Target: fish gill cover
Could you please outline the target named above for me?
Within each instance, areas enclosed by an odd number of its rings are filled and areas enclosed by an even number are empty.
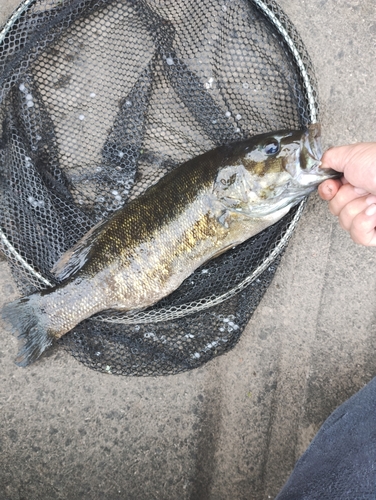
[[[177,165],[215,147],[273,130],[302,128],[317,120],[318,111],[315,81],[310,61],[298,34],[275,2],[271,0],[170,0],[25,0],[0,32],[0,242],[20,291],[26,295],[49,287],[57,282],[51,271],[56,261],[92,227],[138,196]],[[280,221],[241,245],[199,268],[174,292],[149,309],[128,314],[110,311],[85,320],[59,341],[79,360],[91,368],[109,373],[128,375],[158,375],[175,373],[197,367],[234,346],[272,279],[287,241],[304,207],[301,203]]]

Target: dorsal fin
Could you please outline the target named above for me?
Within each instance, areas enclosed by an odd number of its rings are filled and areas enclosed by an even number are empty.
[[[65,252],[56,263],[51,270],[51,272],[60,282],[70,277],[82,268],[87,261],[91,249],[107,220],[101,221],[92,228],[70,249]]]

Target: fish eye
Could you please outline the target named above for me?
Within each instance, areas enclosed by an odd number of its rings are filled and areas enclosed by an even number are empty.
[[[265,145],[264,148],[263,148],[266,155],[273,155],[279,152],[280,148],[279,144],[276,140],[275,142],[271,142]]]

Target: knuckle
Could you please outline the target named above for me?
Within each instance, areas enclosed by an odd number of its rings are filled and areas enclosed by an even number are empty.
[[[341,228],[347,231],[349,231],[351,226],[351,223],[346,220],[347,219],[343,217],[341,213],[338,219],[339,223],[339,224]]]
[[[329,208],[330,210],[333,215],[338,215],[344,208],[347,204],[353,200],[352,192],[351,194],[345,185],[343,187],[339,189],[337,193],[332,199],[329,203]]]
[[[350,235],[352,240],[357,244],[359,245],[368,246],[368,240],[367,235],[352,228],[350,231]]]
[[[364,233],[369,232],[370,228],[370,224],[366,217],[362,214],[360,214],[354,218],[352,224],[353,229],[358,233]]]
[[[334,201],[330,201],[329,204],[329,211],[330,211],[332,215],[337,216],[339,215],[340,211],[335,202]]]

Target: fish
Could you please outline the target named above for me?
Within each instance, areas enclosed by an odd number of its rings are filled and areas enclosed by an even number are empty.
[[[301,130],[283,130],[257,135],[241,141],[220,146],[185,162],[171,171],[137,198],[125,205],[108,219],[97,224],[57,261],[52,270],[58,281],[58,285],[21,298],[3,307],[2,317],[10,323],[21,344],[15,363],[24,367],[36,361],[52,344],[82,321],[104,310],[129,311],[146,309],[171,293],[199,266],[241,243],[278,221],[295,205],[312,192],[323,180],[338,176],[336,172],[319,168],[322,154],[320,126],[315,124]]]

